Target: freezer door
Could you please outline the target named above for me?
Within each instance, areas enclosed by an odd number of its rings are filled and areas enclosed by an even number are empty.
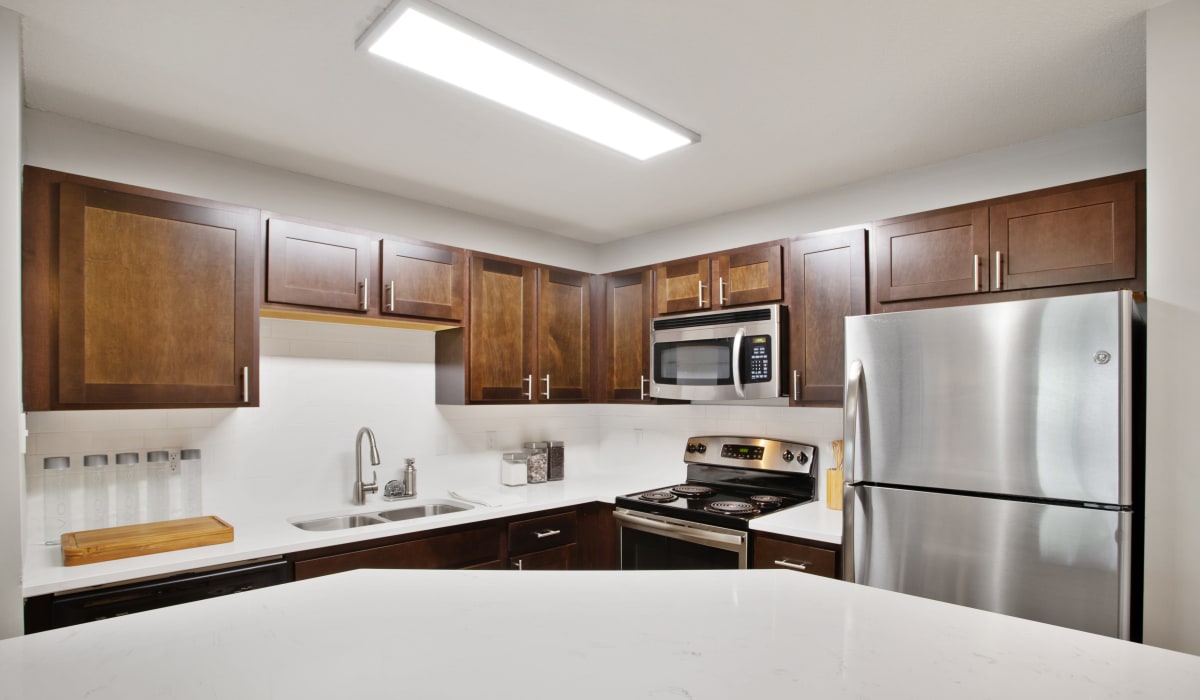
[[[1132,297],[1125,291],[846,318],[847,398],[846,451],[850,482],[870,482],[1131,506],[1131,350]],[[851,426],[851,406],[858,408],[857,427]]]
[[[850,548],[853,564],[845,567],[850,580],[876,587],[1124,639],[1129,639],[1132,513],[1127,512],[879,487],[855,486],[845,507],[852,508]]]

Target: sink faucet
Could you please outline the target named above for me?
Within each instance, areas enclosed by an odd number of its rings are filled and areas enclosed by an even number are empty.
[[[369,484],[363,482],[362,458],[362,439],[364,434],[368,437],[370,448],[370,459],[373,466],[380,465],[380,458],[374,434],[369,427],[363,427],[358,431],[355,450],[356,460],[356,478],[354,485],[353,504],[358,505],[366,504],[366,493],[373,493],[378,490],[377,475],[373,469],[373,479]]]

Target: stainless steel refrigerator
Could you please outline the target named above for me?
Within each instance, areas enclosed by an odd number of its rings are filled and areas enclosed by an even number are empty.
[[[845,462],[843,578],[858,583],[1126,639],[1140,639],[1140,501],[1141,447],[1139,383],[1142,320],[1129,291],[851,317],[846,320]]]

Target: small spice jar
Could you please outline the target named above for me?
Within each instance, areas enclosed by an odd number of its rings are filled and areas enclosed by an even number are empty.
[[[501,463],[501,484],[509,486],[525,485],[528,481],[527,453],[523,451],[503,452]]]
[[[548,447],[546,442],[527,442],[522,445],[528,453],[526,462],[528,483],[542,483],[548,480]]]

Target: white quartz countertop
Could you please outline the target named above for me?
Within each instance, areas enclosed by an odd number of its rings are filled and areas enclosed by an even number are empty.
[[[465,484],[461,490],[500,498],[507,503],[496,507],[478,505],[465,511],[379,525],[326,532],[303,531],[287,522],[297,517],[331,514],[335,511],[313,511],[298,507],[284,509],[264,507],[237,513],[211,512],[234,526],[233,542],[70,567],[63,566],[60,547],[32,543],[26,549],[23,576],[23,593],[25,597],[80,589],[253,560],[298,551],[422,531],[598,501],[612,503],[615,497],[668,484],[660,472],[642,475],[594,476],[508,488],[497,484]],[[841,513],[828,510],[823,503],[815,502],[750,521],[754,530],[811,539],[836,544],[841,540]],[[418,498],[387,503],[374,496],[366,506],[357,507],[347,505],[335,512],[371,512],[449,498],[448,490],[421,492]]]
[[[646,572],[560,572],[359,570],[0,641],[0,698],[178,699],[199,698],[556,698],[922,698],[1192,698],[1200,684],[1200,657],[804,574],[775,570]]]

